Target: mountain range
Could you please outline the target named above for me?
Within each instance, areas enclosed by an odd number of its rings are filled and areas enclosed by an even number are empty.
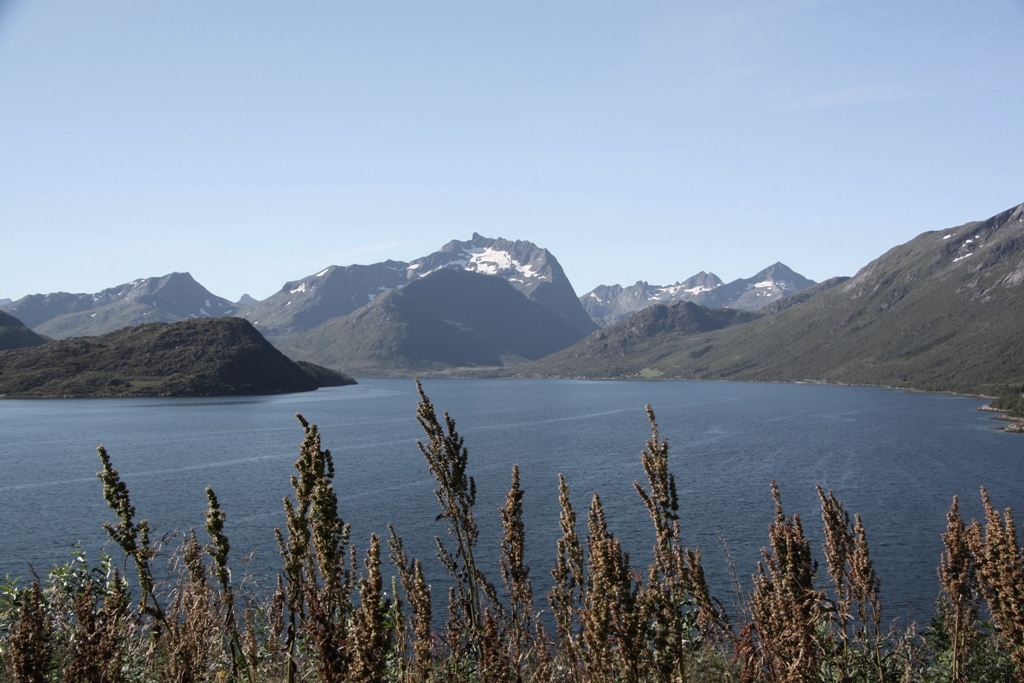
[[[237,306],[230,301],[214,295],[196,281],[186,272],[136,280],[92,294],[75,294],[63,292],[30,295],[9,303],[0,305],[0,309],[14,316],[37,333],[56,339],[78,336],[92,336],[134,325],[150,322],[174,322],[188,319],[229,316],[237,312]]]
[[[631,330],[656,312],[654,306],[520,370],[521,374],[538,376],[619,377],[658,376],[684,378],[801,381],[865,384],[967,393],[998,394],[1007,387],[1024,383],[1024,207],[1020,205],[986,220],[925,233],[874,260],[849,279],[837,278],[777,302],[748,322],[714,329],[656,329],[642,336],[642,344],[630,343]],[[677,302],[658,315],[676,315]]]
[[[290,356],[367,375],[455,372],[472,374],[498,366],[498,374],[588,377],[672,377],[853,383],[986,394],[1024,385],[1024,208],[1022,204],[988,219],[945,230],[927,232],[872,261],[851,278],[839,277],[815,284],[779,262],[749,278],[726,282],[706,271],[672,285],[601,286],[578,298],[553,254],[529,242],[487,238],[475,233],[469,241],[453,240],[434,253],[409,262],[391,260],[369,265],[332,266],[287,284],[266,300],[241,306],[215,296],[183,272],[137,281],[94,294],[35,295],[0,305],[38,333],[62,338],[145,321],[241,315]],[[38,344],[42,339],[7,318],[0,318],[0,344]]]
[[[710,308],[728,308],[751,311],[759,309],[784,297],[811,287],[816,283],[793,271],[783,263],[775,263],[750,278],[738,279],[727,284],[714,274],[703,271],[683,281],[667,286],[650,285],[643,280],[625,288],[620,285],[602,285],[579,298],[591,318],[603,327],[618,322],[651,305],[686,301]]]
[[[434,253],[410,262],[390,260],[370,265],[330,266],[312,275],[285,284],[279,292],[264,300],[241,309],[239,315],[253,322],[271,340],[307,332],[329,320],[347,315],[369,304],[384,293],[397,290],[441,270],[460,270],[497,277],[504,280],[523,296],[548,310],[581,338],[598,328],[580,304],[573,288],[557,260],[549,251],[529,242],[487,238],[475,233],[469,241],[453,240]]]

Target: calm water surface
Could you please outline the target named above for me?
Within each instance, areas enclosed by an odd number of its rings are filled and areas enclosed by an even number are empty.
[[[728,605],[733,601],[725,545],[742,582],[750,582],[773,512],[768,481],[778,480],[787,512],[800,514],[820,562],[820,516],[814,484],[833,490],[849,511],[862,513],[876,566],[882,578],[884,607],[890,618],[926,619],[937,593],[936,573],[946,512],[955,493],[961,494],[964,516],[980,516],[979,485],[988,486],[996,506],[1024,510],[1024,437],[1000,433],[977,399],[852,387],[704,382],[606,382],[559,380],[430,380],[424,386],[436,406],[453,414],[470,453],[470,473],[476,478],[482,555],[497,583],[498,510],[508,489],[511,465],[519,463],[524,487],[529,560],[538,593],[546,591],[558,530],[557,473],[566,474],[581,523],[594,490],[600,493],[612,528],[638,563],[645,563],[654,536],[632,482],[643,478],[638,455],[649,432],[643,409],[650,402],[671,448],[670,464],[679,485],[685,542],[701,546],[713,592]],[[263,583],[280,568],[272,528],[284,525],[281,504],[302,435],[295,412],[318,424],[335,457],[340,510],[362,552],[371,533],[386,534],[386,523],[393,523],[412,554],[421,557],[440,598],[442,581],[431,538],[440,533],[433,482],[417,448],[416,395],[412,380],[394,379],[286,396],[239,399],[120,399],[0,401],[0,496],[5,514],[0,533],[0,574],[40,571],[65,558],[77,541],[91,554],[109,547],[101,522],[114,520],[102,499],[95,448],[103,443],[130,489],[139,518],[148,518],[159,533],[202,527],[206,485],[214,487],[225,511],[237,577],[245,569]]]

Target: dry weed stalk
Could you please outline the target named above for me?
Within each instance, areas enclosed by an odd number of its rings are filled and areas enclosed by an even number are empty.
[[[212,541],[204,548],[213,561],[212,571],[218,583],[220,591],[219,607],[222,617],[222,630],[226,635],[230,657],[231,674],[237,679],[239,674],[238,663],[242,657],[239,633],[234,613],[234,594],[231,584],[231,574],[228,564],[230,545],[229,540],[224,532],[226,514],[220,507],[219,502],[212,487],[206,487],[208,507],[205,513],[206,521],[205,528]]]
[[[351,654],[348,644],[351,610],[351,595],[355,581],[355,567],[345,566],[350,529],[338,514],[337,499],[333,486],[335,471],[330,451],[322,448],[321,436],[316,426],[296,415],[305,433],[299,457],[294,464],[298,475],[290,478],[296,502],[286,497],[283,502],[286,516],[287,541],[279,528],[275,530],[280,553],[284,559],[288,620],[285,646],[289,658],[288,679],[291,683],[298,674],[296,640],[300,628],[315,656],[314,664],[322,681],[341,680],[348,672]],[[356,561],[352,551],[352,565]]]
[[[881,629],[880,581],[870,558],[866,532],[859,514],[855,514],[853,526],[842,504],[831,491],[826,492],[819,485],[815,488],[821,501],[824,536],[823,548],[835,598],[830,614],[834,623],[827,624],[826,641],[830,642],[832,650],[827,658],[826,666],[834,670],[840,679],[848,678],[858,666],[854,658],[868,659],[876,677],[880,681],[886,679],[881,646],[884,639]]]
[[[1024,679],[1024,548],[1018,545],[1016,529],[1011,510],[1007,508],[1001,516],[991,503],[987,490],[983,487],[981,491],[986,523],[983,532],[980,524],[975,520],[968,531],[967,542],[973,554],[980,590],[988,605],[1000,637],[1009,649],[1019,677]]]
[[[880,597],[881,583],[870,557],[866,531],[859,513],[854,513],[853,550],[849,562],[849,577],[857,610],[857,614],[860,630],[857,634],[859,640],[866,644],[877,646],[881,637],[881,622],[882,618]]]
[[[75,599],[74,610],[76,625],[70,644],[69,660],[64,670],[63,681],[67,683],[119,683],[123,680],[122,663],[130,631],[128,595],[118,571],[114,568],[112,577],[103,592],[101,604],[97,597],[101,589],[89,580]]]
[[[656,541],[647,585],[644,591],[644,602],[651,617],[652,652],[659,675],[680,680],[686,680],[685,672],[687,653],[698,642],[716,643],[723,636],[731,638],[732,632],[722,606],[714,602],[707,587],[699,551],[690,550],[682,545],[679,515],[679,503],[675,480],[668,467],[669,448],[667,440],[659,437],[658,426],[651,405],[646,405],[646,411],[651,430],[651,436],[641,454],[641,463],[648,480],[649,491],[634,481],[634,487],[640,496],[654,525]]]
[[[409,680],[415,683],[425,683],[429,680],[433,666],[432,649],[432,619],[431,588],[424,579],[421,563],[418,559],[409,559],[406,554],[401,539],[389,524],[391,557],[398,571],[401,585],[411,609],[410,624],[414,639],[412,643],[412,663],[404,668],[408,676],[403,675],[402,680]],[[403,638],[399,640],[400,654],[405,655],[405,643]]]
[[[193,532],[186,539],[181,549],[179,561],[182,568],[178,584],[173,594],[160,645],[154,654],[165,680],[181,683],[204,681],[213,667],[216,655],[220,654],[219,637],[222,626],[211,598],[206,566],[203,561],[202,549]]]
[[[979,605],[978,582],[968,537],[968,531],[959,512],[958,496],[954,496],[951,507],[947,515],[947,530],[942,536],[944,547],[938,571],[942,593],[939,602],[939,616],[950,641],[949,647],[951,662],[951,683],[962,683],[966,681],[966,665],[978,636],[977,624]]]
[[[584,586],[584,552],[576,530],[576,515],[572,507],[569,487],[563,475],[559,473],[560,528],[562,533],[557,542],[556,564],[551,572],[554,582],[548,597],[556,627],[555,649],[559,656],[553,667],[561,670],[567,680],[580,680],[581,674],[578,667],[580,646],[577,625],[577,615],[581,611]]]
[[[804,536],[798,515],[785,517],[778,487],[773,479],[771,487],[775,508],[775,518],[769,529],[770,551],[762,549],[762,560],[759,564],[750,601],[751,623],[746,626],[739,642],[738,655],[743,664],[743,681],[767,680],[782,683],[809,683],[817,680],[821,657],[816,637],[816,626],[819,620],[821,595],[814,590],[812,581],[815,569],[810,550],[810,543]]]
[[[102,525],[112,540],[133,560],[138,572],[138,578],[141,590],[139,609],[140,614],[148,615],[159,621],[164,621],[164,613],[155,595],[155,584],[152,572],[151,561],[157,552],[150,545],[148,521],[144,519],[137,524],[134,523],[135,509],[131,504],[129,491],[126,484],[120,480],[118,471],[112,467],[108,454],[103,446],[97,448],[103,470],[96,475],[103,483],[103,492],[104,498],[120,520],[116,526],[106,522]]]
[[[518,465],[513,465],[510,488],[504,505],[500,510],[503,531],[501,541],[502,557],[500,561],[501,574],[508,594],[509,604],[509,618],[508,623],[510,652],[509,656],[517,679],[521,679],[533,648],[533,591],[529,576],[529,568],[525,563],[525,526],[523,520],[523,491],[520,486],[519,470]]]
[[[447,412],[443,412],[444,426],[440,423],[433,405],[417,380],[416,384],[420,399],[417,408],[417,420],[427,436],[427,442],[416,441],[438,486],[435,492],[441,512],[436,519],[445,519],[449,534],[456,542],[454,553],[449,551],[440,537],[435,537],[439,560],[456,583],[450,592],[447,640],[456,669],[477,666],[482,660],[488,631],[485,625],[485,602],[495,606],[496,592],[477,565],[474,554],[478,536],[478,529],[473,513],[476,497],[475,479],[467,474],[468,452],[455,427],[455,422]]]
[[[619,680],[633,680],[641,670],[642,653],[646,653],[646,644],[642,638],[641,614],[637,598],[641,588],[639,576],[630,570],[628,554],[622,551],[620,541],[609,531],[599,495],[594,493],[588,517],[588,547],[586,589],[582,597],[583,608],[581,616],[583,650],[582,654],[588,680],[596,682]]]
[[[380,540],[375,534],[370,537],[370,544],[365,561],[367,575],[359,580],[360,605],[353,613],[352,640],[353,657],[350,680],[359,683],[372,683],[383,679],[389,643],[384,621],[390,606],[383,595],[383,581],[380,571]]]
[[[9,673],[14,683],[45,683],[53,658],[51,635],[51,625],[46,616],[43,593],[40,583],[37,578],[30,587],[20,590],[19,599],[18,618],[10,627],[8,638],[8,659]]]

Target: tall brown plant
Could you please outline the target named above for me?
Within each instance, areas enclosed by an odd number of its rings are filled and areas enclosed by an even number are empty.
[[[226,513],[222,510],[212,486],[205,489],[208,503],[208,507],[205,513],[206,520],[205,529],[212,542],[204,548],[213,561],[212,571],[219,587],[219,608],[222,620],[222,630],[225,635],[229,652],[232,675],[237,678],[239,674],[238,662],[243,659],[241,649],[240,636],[235,616],[234,607],[235,600],[228,560],[230,549],[230,542],[224,531]]]
[[[854,669],[861,667],[854,659],[868,660],[877,680],[885,680],[886,672],[883,663],[881,621],[880,582],[871,559],[866,532],[860,514],[855,514],[852,526],[848,514],[832,491],[825,492],[819,485],[816,489],[821,501],[824,536],[823,548],[835,596],[832,609],[824,611],[823,616],[831,617],[831,623],[822,623],[827,629],[824,639],[832,642],[832,652],[828,657],[828,668],[834,669],[841,680],[850,677]]]
[[[529,575],[530,571],[525,562],[526,533],[523,518],[523,500],[524,492],[520,486],[519,470],[518,465],[513,465],[510,488],[504,505],[500,510],[502,526],[500,569],[508,596],[509,606],[508,627],[509,631],[510,659],[517,678],[521,679],[533,646],[533,590]]]
[[[389,608],[383,592],[383,580],[380,570],[380,540],[375,534],[370,537],[370,545],[365,559],[366,575],[359,580],[360,604],[353,614],[352,645],[354,651],[350,679],[355,683],[372,683],[383,679],[389,648],[389,634],[385,624],[385,618]]]
[[[286,644],[289,660],[288,683],[297,678],[296,641],[300,628],[307,643],[315,655],[315,666],[321,679],[326,682],[340,680],[347,674],[351,659],[351,651],[347,644],[351,619],[351,596],[355,581],[355,568],[347,566],[349,529],[340,516],[333,484],[335,469],[330,451],[322,448],[322,440],[317,426],[296,415],[305,433],[298,459],[294,464],[297,474],[289,478],[296,499],[284,498],[287,539],[279,528],[274,530],[283,561],[288,613]]]
[[[20,602],[17,619],[10,628],[7,656],[10,676],[13,683],[46,683],[53,657],[50,620],[46,616],[43,592],[39,581],[35,580],[29,587],[21,590],[19,596]]]
[[[420,399],[417,408],[417,420],[427,437],[426,441],[416,441],[438,486],[435,492],[441,511],[437,518],[445,520],[449,536],[455,540],[455,550],[450,552],[440,537],[435,537],[439,559],[447,572],[454,580],[449,606],[448,644],[455,660],[456,668],[478,665],[482,658],[485,635],[485,608],[496,593],[476,563],[475,552],[478,539],[478,529],[474,516],[476,497],[476,481],[467,473],[468,452],[451,416],[444,411],[442,425],[433,406],[418,380],[416,384]]]
[[[130,500],[130,493],[127,486],[120,478],[118,471],[112,467],[108,453],[102,445],[97,450],[102,466],[102,471],[96,474],[103,484],[103,496],[120,521],[115,525],[106,522],[102,525],[112,540],[132,559],[137,569],[141,595],[139,603],[139,613],[151,616],[161,622],[164,618],[164,612],[157,600],[151,562],[157,553],[150,543],[148,521],[144,519],[136,524],[134,520],[136,511]]]
[[[640,587],[639,577],[630,568],[628,554],[623,552],[619,540],[609,531],[600,497],[594,493],[588,517],[586,589],[582,597],[583,608],[581,618],[583,649],[582,653],[588,680],[598,683],[616,680],[633,680],[642,670],[641,659],[646,651],[638,602]]]
[[[578,616],[582,608],[583,592],[585,587],[584,560],[584,551],[576,530],[576,515],[571,502],[569,485],[560,472],[558,478],[559,483],[560,523],[561,535],[557,542],[556,563],[551,572],[554,583],[548,595],[548,600],[555,621],[556,633],[555,648],[558,655],[551,668],[559,669],[566,680],[578,680],[581,674],[578,666],[580,646],[578,628]]]
[[[690,550],[683,545],[680,527],[679,503],[675,479],[668,466],[669,448],[667,440],[660,437],[655,415],[651,406],[646,405],[651,434],[641,454],[641,464],[648,479],[648,490],[635,481],[633,486],[641,498],[654,525],[656,543],[643,598],[650,620],[651,649],[659,675],[685,681],[686,660],[695,644],[716,642],[719,637],[732,635],[725,612],[711,597],[706,583],[699,550]]]
[[[403,666],[402,679],[416,683],[426,683],[430,678],[433,667],[432,643],[432,619],[431,588],[424,579],[421,563],[418,559],[409,559],[404,549],[401,537],[396,534],[393,527],[389,526],[389,546],[391,550],[391,558],[399,573],[400,582],[410,607],[410,622],[412,637],[412,660],[409,666]],[[405,637],[399,644],[401,655],[405,656]]]
[[[1024,549],[1018,543],[1016,529],[1011,510],[1007,508],[1001,516],[992,504],[987,490],[983,486],[981,493],[985,514],[985,524],[984,531],[978,521],[973,522],[968,532],[967,541],[974,558],[980,590],[988,605],[999,636],[1009,650],[1017,670],[1018,680],[1024,680]]]
[[[181,578],[173,592],[165,623],[165,631],[155,655],[164,680],[175,683],[198,683],[206,680],[208,674],[212,672],[221,651],[218,647],[223,626],[213,602],[208,581],[207,568],[203,561],[203,550],[192,532],[187,537],[180,550]]]
[[[74,605],[75,631],[71,639],[69,656],[63,677],[64,683],[122,683],[122,662],[130,635],[129,610],[128,596],[118,570],[114,568],[105,588],[88,581],[81,592],[76,596]]]
[[[775,518],[769,529],[770,550],[762,548],[762,560],[759,564],[750,601],[751,620],[741,637],[738,655],[743,664],[743,681],[771,681],[779,683],[809,683],[818,679],[821,656],[815,632],[820,613],[821,595],[813,587],[815,564],[812,560],[809,541],[805,538],[798,514],[787,517],[784,513],[778,487],[773,479],[770,485],[775,506]]]
[[[975,564],[970,548],[968,531],[959,512],[958,496],[954,496],[951,507],[947,515],[947,530],[942,536],[943,548],[938,573],[942,592],[939,601],[939,616],[949,640],[951,683],[966,683],[966,664],[978,637],[979,590]]]

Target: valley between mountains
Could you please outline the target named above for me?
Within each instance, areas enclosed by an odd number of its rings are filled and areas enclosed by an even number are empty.
[[[1024,383],[1024,204],[982,221],[925,233],[884,253],[852,276],[815,283],[778,262],[747,278],[727,283],[705,271],[669,285],[604,285],[578,296],[554,255],[533,243],[473,235],[468,241],[453,240],[433,253],[413,261],[328,267],[287,284],[262,302],[247,296],[233,303],[208,291],[186,272],[138,280],[92,294],[38,294],[0,304],[0,382],[18,354],[39,353],[61,340],[93,337],[142,324],[242,318],[290,359],[316,364],[358,376],[441,374],[601,378],[651,377],[873,384],[911,389],[1018,396]],[[0,393],[20,395],[5,384]]]

